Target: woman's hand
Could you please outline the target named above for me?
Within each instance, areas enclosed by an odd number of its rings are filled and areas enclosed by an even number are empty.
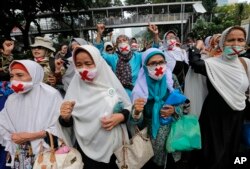
[[[135,112],[134,113],[135,115],[139,115],[141,111],[142,112],[144,108],[144,106],[146,103],[145,99],[143,98],[139,98],[135,100],[134,103],[134,108]]]
[[[66,101],[62,103],[60,110],[60,115],[62,118],[63,119],[66,121],[69,121],[75,104],[75,101]]]
[[[105,30],[105,25],[103,24],[97,24],[96,28],[97,26],[97,31],[101,36]]]
[[[148,30],[154,34],[157,34],[158,36],[159,30],[158,32],[158,27],[154,24],[149,23]]]
[[[60,58],[59,59],[55,59],[55,73],[60,73],[62,68],[63,68],[64,61]]]
[[[37,139],[46,137],[46,132],[44,131],[41,131],[32,133],[26,132],[12,133],[11,138],[13,142],[20,145],[21,144],[23,144],[29,141],[35,140]]]
[[[154,24],[149,23],[148,30],[153,33],[153,36],[154,42],[158,44],[160,42],[159,33],[158,27]]]
[[[13,133],[11,136],[11,138],[14,143],[19,144],[19,145],[24,143],[28,141],[30,141],[30,137],[31,137],[30,133],[25,132],[22,132],[18,133]]]
[[[109,117],[103,117],[101,120],[101,125],[105,130],[110,131],[117,125],[121,123],[123,120],[124,122],[124,118],[123,114],[119,113],[114,113],[116,114],[113,114]]]
[[[161,116],[161,117],[166,118],[172,115],[175,111],[174,106],[168,105],[166,106],[165,106],[160,110]]]
[[[47,78],[47,83],[52,86],[55,86],[57,82],[57,80],[55,76],[51,74],[49,74]]]

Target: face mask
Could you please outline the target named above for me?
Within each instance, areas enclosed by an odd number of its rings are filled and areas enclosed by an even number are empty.
[[[14,92],[19,93],[25,93],[29,91],[33,88],[33,82],[29,81],[31,82],[25,82],[14,80],[12,80],[11,83],[11,88],[12,88]]]
[[[97,74],[97,69],[95,68],[89,69],[83,68],[78,69],[76,70],[79,72],[79,76],[80,75],[82,80],[91,82],[95,78]]]
[[[167,45],[169,50],[171,50],[175,47],[177,42],[176,39],[171,39],[167,40]]]
[[[138,44],[136,43],[132,43],[131,46],[131,50],[134,51],[138,51]]]
[[[39,63],[40,62],[42,62],[46,60],[44,57],[35,57],[34,60]]]
[[[165,73],[166,68],[166,64],[162,65],[152,66],[147,66],[149,76],[153,79],[156,80],[161,80],[163,76]]]
[[[118,44],[118,49],[121,53],[121,54],[125,55],[129,53],[130,51],[130,45],[128,43],[124,42]]]
[[[235,59],[240,55],[244,54],[246,52],[245,47],[239,46],[224,46],[223,52],[223,56],[227,58],[229,60],[233,60]]]

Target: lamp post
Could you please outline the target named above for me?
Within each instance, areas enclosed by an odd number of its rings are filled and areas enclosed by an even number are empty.
[[[183,1],[181,0],[181,42],[183,45],[183,21],[184,17],[183,12]]]

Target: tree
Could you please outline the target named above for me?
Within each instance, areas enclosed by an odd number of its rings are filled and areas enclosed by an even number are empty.
[[[207,36],[214,35],[212,34],[220,33],[227,28],[234,25],[240,25],[242,20],[246,19],[249,17],[250,9],[250,4],[243,3],[241,4],[236,4],[220,6],[214,8],[212,12],[213,16],[210,21],[206,21],[205,18],[201,17],[201,18],[197,20],[192,31],[195,38],[204,38]]]
[[[23,37],[23,42],[26,49],[30,48],[29,47],[29,33],[31,24],[32,22],[36,26],[38,31],[38,35],[41,34],[41,29],[39,24],[37,21],[37,15],[43,13],[48,12],[52,12],[54,19],[60,23],[64,23],[64,25],[69,25],[74,33],[74,20],[73,15],[69,15],[70,19],[64,17],[60,12],[67,11],[71,12],[72,10],[87,9],[92,5],[92,1],[90,2],[86,0],[52,0],[54,1],[46,0],[35,0],[30,1],[26,0],[5,0],[8,2],[3,3],[0,7],[0,18],[3,24],[0,25],[1,34],[5,36],[10,36],[11,31],[14,27],[18,27],[22,33]]]
[[[1,28],[2,34],[6,35],[4,36],[9,36],[11,31],[14,27],[18,27],[21,31],[23,35],[23,41],[26,47],[27,47],[29,43],[28,38],[28,34],[30,27],[30,25],[32,21],[36,24],[38,23],[35,21],[36,15],[40,10],[42,3],[38,3],[37,1],[32,1],[8,0],[8,2],[3,5],[0,6],[0,17],[4,24],[1,24]]]

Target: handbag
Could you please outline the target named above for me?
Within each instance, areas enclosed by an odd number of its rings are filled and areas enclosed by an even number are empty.
[[[147,131],[147,127],[140,131],[137,126],[136,129],[136,134],[130,139],[129,143],[125,143],[125,136],[124,131],[122,128],[123,140],[123,145],[117,149],[114,153],[116,157],[117,158],[116,163],[119,168],[120,169],[139,169],[143,167],[145,163],[151,159],[154,155],[153,149],[150,138],[148,136]]]
[[[201,139],[200,128],[197,116],[196,115],[188,114],[189,115],[185,115],[179,116],[179,119],[178,119],[171,124],[171,128],[166,143],[166,151],[170,153],[178,151],[189,151],[195,149],[201,149]]]
[[[44,150],[42,145],[41,145],[39,154],[38,155],[36,159],[34,164],[33,169],[83,169],[83,164],[81,155],[78,151],[78,150],[72,147],[70,147],[68,152],[64,153],[57,154],[55,149],[54,146],[53,137],[49,132],[50,145],[50,149],[48,150]]]

